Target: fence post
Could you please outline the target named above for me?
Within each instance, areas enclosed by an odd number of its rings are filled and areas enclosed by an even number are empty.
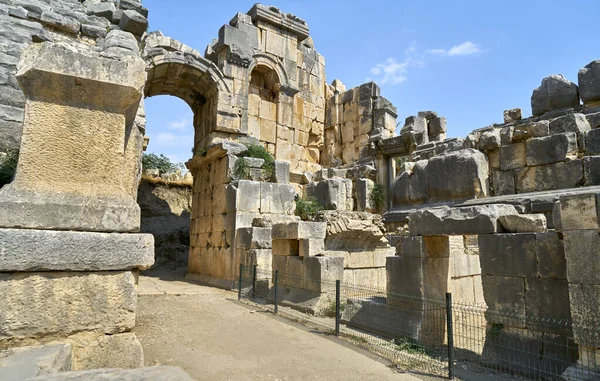
[[[336,304],[335,311],[336,309],[335,326],[335,335],[339,337],[340,331],[340,322],[341,318],[340,307],[340,296],[341,282],[340,280],[336,280]]]
[[[255,300],[256,296],[256,290],[257,272],[257,265],[256,263],[253,267],[253,271],[252,288],[252,300]]]
[[[277,314],[278,312],[278,269],[275,270],[274,281],[274,313]]]
[[[239,275],[238,294],[238,300],[241,300],[242,289],[243,273],[243,264],[240,263],[239,268]]]
[[[447,330],[448,354],[448,376],[451,381],[453,378],[453,368],[454,364],[453,363],[453,328],[452,305],[452,293],[446,293],[446,308]]]

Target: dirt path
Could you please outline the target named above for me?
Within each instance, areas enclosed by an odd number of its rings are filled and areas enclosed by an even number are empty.
[[[383,363],[329,337],[310,332],[296,324],[237,302],[234,293],[207,287],[187,284],[183,282],[175,283],[154,278],[140,277],[140,295],[136,332],[144,348],[146,365],[162,364],[180,366],[197,380],[390,380],[400,381],[419,380],[414,375],[396,373]]]

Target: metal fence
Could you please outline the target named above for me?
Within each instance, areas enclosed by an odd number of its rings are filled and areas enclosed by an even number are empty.
[[[334,280],[328,281],[289,276],[275,271],[266,273],[255,267],[240,266],[238,295],[239,299],[251,300],[262,308],[326,333],[338,336],[394,362],[402,369],[419,371],[453,378],[457,373],[462,380],[470,378],[464,369],[483,368],[516,377],[537,380],[562,380],[577,381],[600,380],[600,326],[584,327],[565,320],[539,318],[531,315],[493,311],[482,305],[453,302],[451,293],[443,299],[427,298],[389,293],[384,289],[356,285]]]

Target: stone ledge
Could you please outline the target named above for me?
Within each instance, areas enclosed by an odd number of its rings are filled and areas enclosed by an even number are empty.
[[[150,234],[135,234],[101,233],[45,230],[9,229],[0,228],[0,272],[47,271],[106,271],[119,270],[146,269],[154,264],[154,237]]]

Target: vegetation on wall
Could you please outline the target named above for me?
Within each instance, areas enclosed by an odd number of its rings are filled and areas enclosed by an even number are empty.
[[[386,202],[386,191],[383,185],[379,183],[375,183],[369,195],[369,200],[371,204],[376,210],[378,213],[382,211],[384,206]]]
[[[0,187],[11,182],[13,179],[16,171],[19,154],[19,151],[15,149],[7,151],[5,157],[0,157]]]
[[[272,174],[275,168],[275,159],[266,148],[259,144],[249,144],[246,151],[242,152],[238,157],[246,157],[263,159],[264,163],[262,169],[266,171],[268,176]]]
[[[158,155],[151,153],[144,153],[142,157],[142,164],[143,170],[152,169],[158,169],[160,174],[164,174],[173,173],[177,171],[185,168],[183,163],[174,163],[167,157],[162,154]]]
[[[298,198],[296,201],[296,207],[295,214],[303,220],[313,220],[319,212],[325,210],[324,206],[317,201],[315,197],[309,197],[305,198]]]

